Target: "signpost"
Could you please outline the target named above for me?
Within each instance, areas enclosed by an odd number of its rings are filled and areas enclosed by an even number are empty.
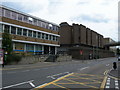
[[[3,61],[3,51],[4,50],[0,49],[0,64],[1,64],[5,63]]]

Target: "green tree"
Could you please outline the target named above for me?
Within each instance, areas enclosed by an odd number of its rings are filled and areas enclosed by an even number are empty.
[[[12,43],[12,39],[10,34],[6,32],[2,34],[2,48],[5,50],[3,51],[8,53],[9,56],[12,52],[13,50],[13,49],[12,45],[13,47]]]

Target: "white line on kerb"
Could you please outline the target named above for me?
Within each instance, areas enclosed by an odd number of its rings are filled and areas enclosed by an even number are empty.
[[[28,81],[16,84],[4,87],[1,89],[4,89],[12,87],[17,86],[28,83],[33,82],[35,80],[31,80],[29,81]]]
[[[33,87],[35,87],[35,85],[31,82],[28,83]]]

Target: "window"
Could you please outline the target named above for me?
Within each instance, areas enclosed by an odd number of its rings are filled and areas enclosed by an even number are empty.
[[[46,38],[48,41],[48,34],[46,34]]]
[[[5,25],[4,26],[4,32],[9,33],[10,27],[11,26]]]
[[[41,38],[41,34],[42,33],[38,32],[38,38]]]
[[[42,27],[41,26],[41,21],[38,21],[38,26]]]
[[[26,50],[29,51],[30,50],[34,50],[34,45],[30,44],[27,44],[26,46]]]
[[[15,19],[16,21],[17,17],[17,13],[13,12],[12,13],[12,19]]]
[[[35,19],[33,21],[35,26],[36,24],[37,26],[37,20]]]
[[[53,36],[53,41],[55,41],[55,36]]]
[[[36,32],[34,30],[33,35],[33,37],[37,38],[36,37]]]
[[[50,35],[49,35],[49,39],[50,41],[52,36]]]
[[[23,36],[27,36],[27,29],[23,29]]]
[[[28,22],[28,17],[27,16],[23,16],[23,20],[24,22]]]
[[[42,27],[45,28],[46,28],[46,26],[44,22],[42,22]]]
[[[44,39],[44,33],[42,33],[42,39]]]
[[[41,51],[42,50],[42,46],[40,45],[36,45],[35,51],[36,50],[37,51]]]
[[[18,20],[22,21],[22,15],[20,14],[18,14]]]
[[[28,19],[30,24],[32,24],[33,20],[33,18],[29,17]]]
[[[28,32],[28,36],[31,37],[32,37],[32,31],[30,29]]]
[[[5,10],[5,17],[11,18],[9,17],[11,16],[10,13],[12,13],[8,10]]]
[[[12,26],[11,27],[11,34],[16,34],[16,27]]]
[[[22,28],[18,28],[17,31],[17,35],[22,35]]]

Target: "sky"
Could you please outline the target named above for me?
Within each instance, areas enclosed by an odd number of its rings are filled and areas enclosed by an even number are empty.
[[[71,25],[73,24],[71,23],[82,24],[91,29],[101,34],[105,37],[109,37],[116,41],[118,41],[118,4],[119,0],[0,0],[2,1],[1,3],[6,6],[9,7],[13,8],[18,10],[38,17],[57,24],[59,25],[62,22],[67,22]]]

